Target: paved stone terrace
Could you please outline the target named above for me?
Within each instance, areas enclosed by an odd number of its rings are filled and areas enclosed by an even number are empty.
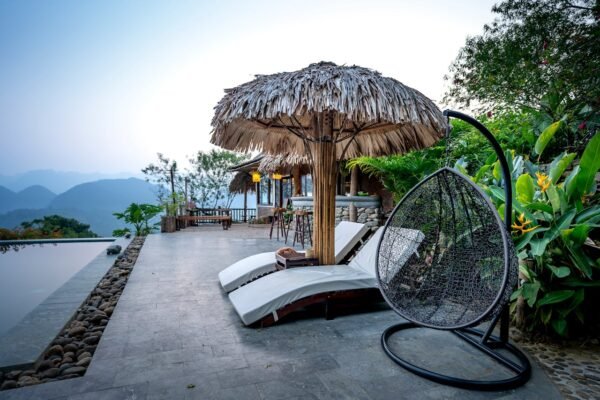
[[[151,235],[146,241],[130,279],[103,336],[87,374],[81,378],[0,392],[0,399],[137,399],[406,399],[560,399],[560,393],[540,368],[534,364],[532,379],[524,387],[506,392],[481,393],[445,387],[412,375],[394,364],[381,350],[379,342],[382,330],[399,320],[393,312],[381,306],[366,313],[340,316],[330,322],[314,315],[285,321],[279,325],[264,329],[251,329],[243,326],[219,287],[217,272],[242,257],[280,247],[282,243],[268,240],[265,229],[234,225],[230,231],[224,231],[218,226],[191,228],[172,234]],[[497,373],[490,365],[475,357],[469,347],[459,343],[449,333],[417,330],[396,340],[396,344],[413,351],[411,358],[427,361],[442,372],[473,373],[483,377]]]

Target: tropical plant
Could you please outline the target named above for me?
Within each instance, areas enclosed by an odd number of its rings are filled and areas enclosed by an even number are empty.
[[[132,225],[135,231],[135,236],[144,236],[154,231],[159,223],[152,223],[151,220],[163,211],[163,207],[150,204],[143,204],[131,203],[122,213],[113,213],[118,219],[122,220],[127,224]],[[127,227],[126,228],[113,231],[113,236],[123,236],[131,232],[131,228]]]
[[[431,147],[401,155],[396,155],[384,157],[362,157],[346,162],[347,168],[356,166],[369,175],[380,179],[385,189],[391,192],[397,201],[411,188],[424,177],[443,165],[446,160],[449,165],[459,160],[469,173],[474,173],[490,159],[494,157],[495,153],[486,138],[479,133],[471,124],[458,120],[453,120],[451,138],[449,143],[444,139]],[[514,149],[525,154],[532,151],[536,139],[529,115],[515,112],[506,112],[493,116],[481,116],[480,119],[490,130],[503,147]]]
[[[518,326],[528,330],[551,329],[560,335],[565,335],[578,324],[582,325],[595,309],[593,301],[600,287],[600,260],[593,259],[583,247],[600,223],[600,207],[597,203],[595,176],[600,168],[600,134],[596,134],[586,147],[577,166],[567,173],[576,156],[575,152],[558,155],[548,167],[532,163],[508,151],[506,155],[509,162],[514,189],[513,208],[513,237],[520,262],[521,285],[513,294],[513,308]],[[472,178],[490,195],[500,214],[504,214],[505,200],[499,162],[490,160]],[[535,146],[543,150],[544,138],[540,137]],[[465,169],[457,162],[457,169]]]
[[[438,163],[436,158],[432,158],[421,152],[415,152],[400,156],[372,157],[361,157],[347,161],[347,168],[351,169],[357,167],[367,174],[374,177],[380,178],[384,188],[393,194],[396,201],[405,193],[425,176],[438,168]]]

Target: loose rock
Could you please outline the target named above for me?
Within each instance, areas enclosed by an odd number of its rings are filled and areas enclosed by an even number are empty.
[[[75,374],[79,375],[85,373],[86,369],[85,367],[79,366],[73,366],[75,367],[68,368],[62,371],[61,375],[66,375]]]
[[[46,356],[58,355],[62,357],[63,353],[64,353],[63,348],[61,345],[54,345],[49,348],[46,353],[48,355]]]

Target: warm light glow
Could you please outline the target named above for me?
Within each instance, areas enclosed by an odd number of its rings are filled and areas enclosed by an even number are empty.
[[[272,179],[276,180],[280,180],[282,179],[282,175],[279,173],[273,173],[272,175]]]
[[[257,171],[252,171],[251,174],[252,178],[252,182],[257,183],[259,183],[261,180],[261,176],[259,172]]]

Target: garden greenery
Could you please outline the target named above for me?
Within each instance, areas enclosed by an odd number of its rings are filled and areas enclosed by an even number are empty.
[[[159,223],[158,222],[152,223],[152,220],[163,211],[163,207],[150,204],[142,204],[132,203],[122,212],[113,213],[117,218],[124,221],[125,223],[133,226],[136,236],[145,236],[156,230]],[[118,237],[131,233],[131,229],[127,226],[126,228],[115,230],[113,232],[113,236]]]
[[[518,325],[527,330],[552,330],[560,335],[566,335],[570,327],[583,325],[588,317],[593,317],[594,303],[600,283],[600,263],[585,246],[594,243],[588,238],[600,222],[600,207],[597,203],[595,175],[600,168],[600,132],[587,145],[577,166],[573,167],[576,153],[561,153],[550,164],[542,165],[531,162],[511,151],[506,152],[514,188],[512,234],[520,262],[521,285],[513,294],[513,307]],[[489,194],[500,215],[504,215],[505,196],[499,161],[491,161],[482,166],[471,178]],[[545,139],[541,136],[535,144],[541,148]],[[459,162],[455,168],[466,172],[463,165]]]

